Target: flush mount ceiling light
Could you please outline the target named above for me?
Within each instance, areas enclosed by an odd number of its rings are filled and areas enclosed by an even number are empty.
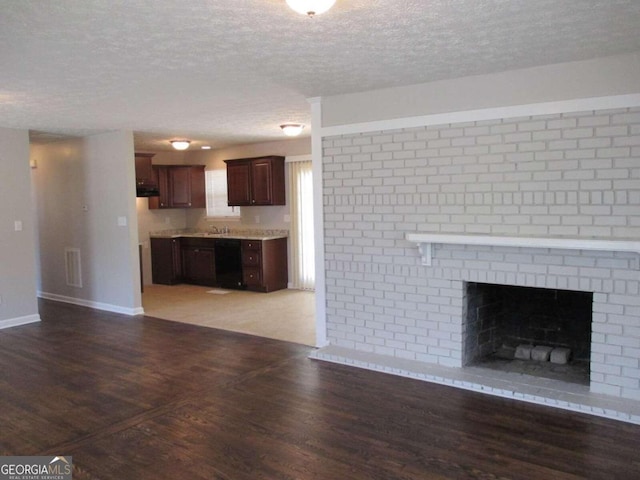
[[[288,124],[284,124],[280,125],[280,127],[285,135],[290,137],[297,136],[301,133],[304,128],[304,125],[302,124],[286,123]]]
[[[170,142],[174,149],[179,150],[185,150],[189,147],[190,143],[190,141],[186,140],[174,140]]]
[[[323,13],[330,9],[334,4],[336,0],[286,0],[286,2],[290,8],[298,13],[312,17]]]
[[[209,145],[204,145],[200,147],[202,148],[200,149],[205,150],[210,150],[212,147]]]

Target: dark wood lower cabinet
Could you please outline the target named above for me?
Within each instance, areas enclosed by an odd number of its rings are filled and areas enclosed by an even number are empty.
[[[207,248],[186,246],[182,248],[183,282],[211,286],[216,286],[215,257],[215,253],[213,248]]]
[[[229,288],[229,285],[220,285],[216,273],[216,262],[215,239],[183,237],[178,239],[155,238],[151,239],[153,276],[153,283],[170,285],[181,282],[192,284]],[[241,245],[242,269],[242,285],[238,287],[263,293],[288,288],[287,238],[265,240],[242,240]],[[220,282],[225,281],[221,277]]]
[[[268,292],[287,288],[288,278],[287,247],[287,238],[281,238],[269,240],[242,240],[243,279],[247,289],[255,291]]]
[[[182,281],[181,254],[181,242],[179,238],[151,238],[152,279],[153,283],[158,284],[173,285]]]

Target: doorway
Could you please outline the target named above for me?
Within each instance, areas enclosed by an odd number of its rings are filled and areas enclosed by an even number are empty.
[[[147,315],[177,321],[230,330],[315,346],[315,261],[312,163],[310,155],[286,157],[288,214],[290,218],[289,231],[289,289],[266,294],[233,290],[215,289],[190,285],[146,285],[142,300]],[[187,217],[185,227],[192,226]],[[237,228],[242,230],[242,219]]]

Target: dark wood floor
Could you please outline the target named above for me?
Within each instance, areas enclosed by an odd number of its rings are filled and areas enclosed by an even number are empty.
[[[300,479],[336,480],[357,479],[573,479],[580,478],[623,479],[640,478],[640,427],[357,369],[308,360],[309,347],[150,318],[130,318],[42,300],[40,323],[0,331],[0,455],[73,455],[75,480],[180,479]]]

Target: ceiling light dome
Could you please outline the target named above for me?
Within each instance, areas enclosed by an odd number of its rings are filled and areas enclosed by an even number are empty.
[[[325,12],[331,8],[334,4],[336,0],[286,0],[286,2],[291,9],[301,14],[311,17]]]
[[[186,140],[174,140],[170,142],[174,149],[179,150],[185,150],[189,147],[190,143],[190,141]]]
[[[290,137],[297,136],[301,133],[304,128],[304,125],[302,124],[286,123],[288,124],[284,124],[280,125],[280,127],[285,135]]]

